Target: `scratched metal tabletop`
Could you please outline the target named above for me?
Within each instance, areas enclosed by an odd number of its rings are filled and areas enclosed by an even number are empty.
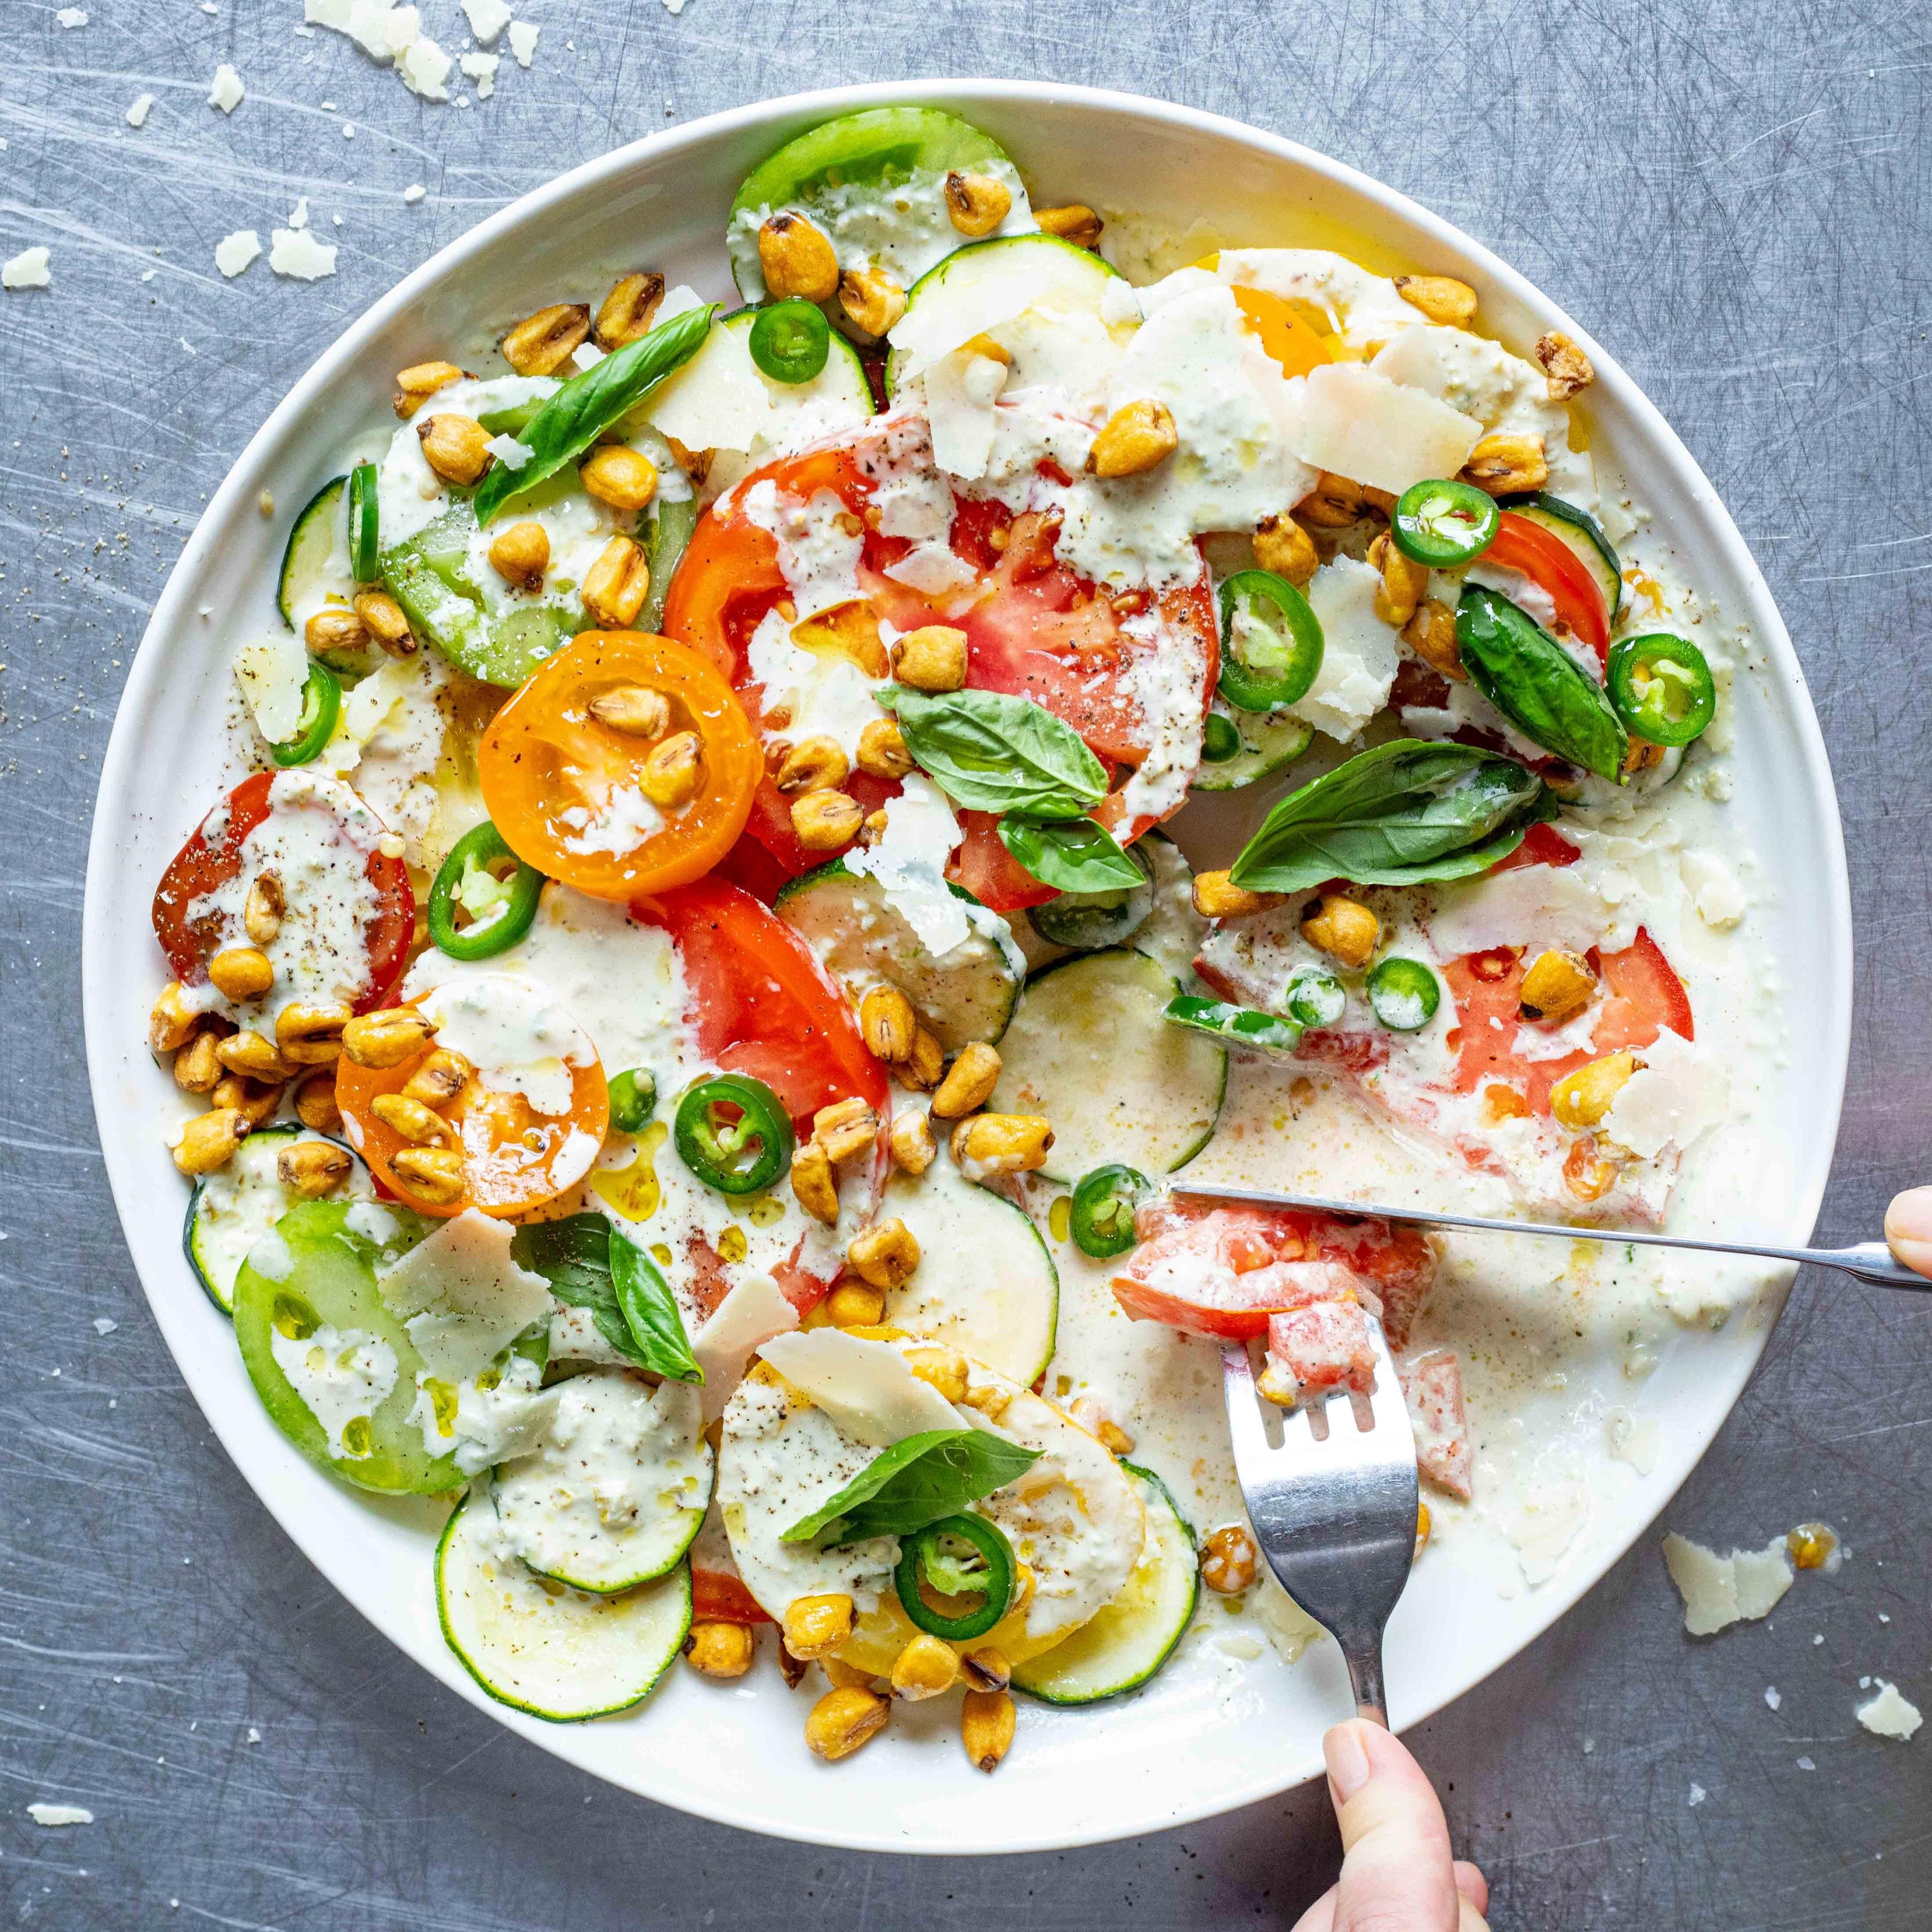
[[[1932,1174],[1932,1042],[1926,957],[1932,718],[1931,30],[1923,11],[1882,0],[1824,8],[1793,0],[1525,0],[1492,8],[1378,0],[1324,9],[1236,0],[515,0],[541,34],[527,69],[502,42],[493,98],[425,103],[338,35],[297,32],[302,0],[8,0],[0,20],[0,259],[47,245],[51,287],[0,293],[0,1892],[12,1923],[64,1927],[776,1928],[1286,1926],[1330,1880],[1337,1847],[1319,1788],[1174,1833],[1066,1856],[938,1863],[818,1851],[713,1828],[594,1784],[464,1706],[390,1648],[298,1556],[214,1444],[148,1318],[104,1184],[84,1078],[76,964],[84,856],[98,764],[130,652],[178,548],[229,464],[295,376],[375,296],[484,214],[560,170],[676,120],[811,86],[925,73],[1064,77],[1187,101],[1298,137],[1403,189],[1498,249],[1611,344],[1710,472],[1770,578],[1809,675],[1840,787],[1858,926],[1857,1021],[1843,1142],[1822,1230],[1840,1239],[1875,1232],[1888,1192]],[[1924,1927],[1932,1911],[1932,1732],[1901,1746],[1858,1727],[1858,1678],[1882,1675],[1932,1708],[1930,1306],[1806,1276],[1749,1393],[1664,1522],[1727,1548],[1818,1516],[1840,1527],[1852,1558],[1760,1624],[1692,1642],[1650,1534],[1575,1612],[1412,1740],[1444,1792],[1457,1848],[1490,1874],[1498,1928]],[[302,196],[337,272],[308,285],[254,267],[224,281],[212,250],[230,230],[281,226]],[[455,0],[423,0],[424,28],[453,53],[470,46]],[[29,1822],[30,1801],[85,1806],[94,1823],[57,1831]],[[232,114],[207,104],[220,62],[246,86]]]

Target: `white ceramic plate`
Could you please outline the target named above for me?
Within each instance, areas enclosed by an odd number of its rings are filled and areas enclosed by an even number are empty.
[[[1792,1179],[1782,1233],[1796,1240],[1812,1228],[1830,1163],[1843,1086],[1850,1022],[1850,911],[1838,816],[1822,746],[1797,661],[1759,572],[1708,482],[1663,419],[1606,352],[1514,272],[1446,223],[1336,161],[1237,124],[1146,99],[1041,84],[950,82],[881,86],[800,96],[704,120],[613,153],[538,190],[452,244],[380,302],[304,376],[257,434],[204,515],[165,590],[131,670],[104,766],[86,884],[82,971],[90,1070],[106,1166],[130,1248],[163,1334],[213,1428],[277,1520],[344,1594],[425,1669],[503,1724],[593,1774],[659,1802],[758,1831],[856,1848],[952,1852],[1058,1848],[1161,1828],[1268,1796],[1318,1772],[1320,1731],[1348,1707],[1339,1657],[1324,1643],[1294,1668],[1253,1671],[1229,1694],[1206,1671],[1170,1672],[1140,1697],[1082,1714],[1023,1707],[1019,1744],[994,1778],[967,1766],[945,1711],[904,1706],[888,1736],[833,1770],[802,1747],[803,1705],[768,1667],[728,1688],[675,1672],[644,1712],[588,1726],[551,1726],[486,1700],[441,1640],[431,1592],[431,1504],[369,1498],[325,1478],[284,1442],[256,1401],[222,1319],[191,1278],[178,1244],[184,1192],[158,1130],[178,1100],[145,1048],[145,1016],[164,975],[147,916],[158,873],[215,795],[220,757],[214,718],[238,625],[271,620],[270,592],[288,517],[257,513],[262,490],[292,511],[328,475],[344,442],[387,418],[392,371],[498,329],[566,288],[601,287],[597,273],[651,265],[709,293],[728,294],[722,220],[742,176],[784,140],[836,112],[902,100],[950,107],[1005,142],[1045,202],[1076,198],[1258,244],[1356,239],[1374,251],[1464,277],[1480,290],[1486,326],[1520,346],[1556,326],[1584,344],[1598,371],[1590,407],[1594,434],[1676,544],[1684,577],[1760,640],[1769,669],[1737,682],[1736,814],[1756,852],[1774,857],[1780,901],[1760,914],[1790,999],[1807,1023],[1793,1030],[1777,1102]],[[1594,1514],[1587,1540],[1549,1585],[1508,1600],[1454,1564],[1425,1564],[1392,1622],[1387,1665],[1394,1718],[1412,1724],[1479,1682],[1569,1608],[1652,1520],[1710,1442],[1758,1358],[1780,1297],[1774,1293],[1721,1333],[1679,1342],[1648,1383],[1645,1407],[1670,1418],[1658,1466]]]

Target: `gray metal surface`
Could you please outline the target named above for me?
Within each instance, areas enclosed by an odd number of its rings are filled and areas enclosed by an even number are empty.
[[[0,26],[0,256],[50,244],[53,290],[0,295],[0,1898],[12,1923],[62,1927],[701,1928],[1286,1925],[1329,1879],[1335,1841],[1318,1788],[1175,1834],[1066,1856],[942,1864],[816,1852],[704,1826],[592,1785],[441,1691],[319,1581],[214,1446],[147,1317],[103,1181],[82,1071],[76,959],[83,857],[98,764],[132,644],[205,497],[284,388],[352,315],[442,241],[555,171],[680,118],[812,85],[925,73],[1060,76],[1187,100],[1303,138],[1405,189],[1497,248],[1614,347],[1703,461],[1764,566],[1808,668],[1841,787],[1858,923],[1859,1003],[1842,1150],[1820,1238],[1870,1233],[1889,1191],[1932,1170],[1926,915],[1932,896],[1932,169],[1925,141],[1932,39],[1923,10],[1881,0],[1462,6],[1376,0],[1324,8],[1229,0],[524,0],[543,33],[530,70],[506,60],[495,98],[465,110],[421,104],[338,37],[294,35],[300,0],[85,0],[88,24],[62,30],[50,0],[8,0]],[[1844,1531],[1854,1556],[1834,1578],[1807,1579],[1770,1622],[1690,1642],[1651,1536],[1542,1642],[1414,1738],[1444,1791],[1458,1848],[1490,1872],[1498,1928],[1670,1925],[1676,1932],[1925,1925],[1932,1890],[1932,1731],[1904,1746],[1867,1736],[1852,1720],[1861,1675],[1880,1672],[1932,1707],[1930,1313],[1912,1300],[1814,1274],[1803,1278],[1762,1371],[1666,1522],[1728,1546],[1819,1515]],[[340,272],[316,285],[214,272],[212,244],[230,230],[278,225],[302,194]],[[27,1821],[33,1799],[86,1804],[94,1826],[54,1832]],[[204,104],[220,60],[250,90],[232,118]],[[422,0],[428,31],[464,46],[454,0]],[[157,102],[138,134],[122,118],[141,92]]]

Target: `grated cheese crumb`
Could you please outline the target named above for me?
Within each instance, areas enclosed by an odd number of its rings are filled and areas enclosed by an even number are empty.
[[[396,67],[408,88],[424,99],[439,102],[446,101],[449,98],[446,81],[452,63],[450,58],[432,38],[422,35],[412,40],[397,59]]]
[[[420,202],[424,199],[427,191],[424,184],[416,183],[411,184],[404,190],[403,198],[406,204],[412,206]]]
[[[58,25],[64,29],[78,29],[88,25],[89,16],[83,8],[68,7],[59,9],[56,16]]]
[[[45,246],[30,247],[0,266],[0,287],[10,291],[50,286],[50,250]]]
[[[27,1806],[28,1815],[37,1825],[50,1828],[94,1823],[94,1814],[87,1808],[78,1806],[36,1802]]]
[[[476,92],[478,99],[489,99],[495,91],[495,77],[500,63],[500,57],[493,54],[468,51],[461,56],[460,64],[463,74],[477,82]]]
[[[511,8],[502,0],[461,0],[474,38],[481,45],[487,46],[492,44],[512,20]]]
[[[336,273],[337,247],[320,243],[309,230],[278,228],[274,230],[268,266],[274,273],[284,277],[310,281]]]
[[[1877,1694],[1855,1710],[1858,1723],[1875,1735],[1903,1742],[1908,1741],[1921,1726],[1923,1719],[1918,1708],[1898,1692],[1894,1684],[1880,1678]]]
[[[515,21],[509,27],[508,35],[511,50],[519,65],[526,69],[530,68],[539,35],[539,24],[523,21]]]
[[[207,104],[226,114],[231,114],[245,98],[245,86],[233,65],[225,62],[218,66],[212,82]]]
[[[1791,1586],[1794,1576],[1786,1561],[1784,1538],[1777,1538],[1760,1551],[1734,1551],[1726,1557],[1672,1532],[1664,1538],[1663,1549],[1667,1569],[1685,1604],[1685,1630],[1692,1635],[1711,1635],[1740,1620],[1759,1620],[1768,1614]]]
[[[142,127],[154,102],[155,97],[151,94],[143,93],[137,97],[126,110],[124,118],[130,127],[138,129]]]
[[[224,278],[232,279],[242,274],[263,252],[258,232],[250,229],[236,231],[224,237],[214,248],[214,263]]]

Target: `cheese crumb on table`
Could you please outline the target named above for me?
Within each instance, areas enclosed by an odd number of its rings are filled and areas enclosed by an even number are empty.
[[[156,98],[148,92],[137,96],[126,111],[124,119],[130,127],[138,129],[143,126]]]
[[[1762,1619],[1791,1586],[1794,1575],[1786,1560],[1785,1540],[1781,1536],[1758,1551],[1734,1550],[1726,1557],[1672,1532],[1664,1538],[1663,1549],[1667,1569],[1685,1604],[1685,1630],[1694,1635],[1712,1634],[1738,1621]]]
[[[410,185],[404,191],[403,198],[406,204],[412,206],[420,202],[425,198],[427,190],[423,184],[416,183]]]
[[[56,16],[58,24],[63,29],[77,29],[88,25],[89,14],[80,8],[69,7],[58,10]]]
[[[234,66],[225,62],[218,66],[212,82],[208,104],[230,115],[245,97],[245,86]]]
[[[224,237],[215,246],[214,254],[214,263],[224,278],[232,279],[242,274],[263,252],[258,232],[250,230],[236,231]]]
[[[308,281],[335,274],[337,247],[318,242],[309,230],[279,228],[274,230],[268,266],[276,274]]]
[[[28,1814],[37,1825],[50,1828],[94,1823],[94,1814],[85,1807],[36,1802],[27,1806]]]
[[[511,8],[501,0],[461,0],[474,38],[481,46],[489,46],[511,22]]]
[[[28,248],[0,266],[0,286],[10,291],[50,286],[50,250],[44,245]]]
[[[500,63],[499,56],[479,52],[466,52],[460,56],[460,66],[464,75],[477,82],[476,91],[478,99],[489,99],[495,90],[495,77]]]
[[[1860,1724],[1875,1735],[1903,1742],[1909,1740],[1920,1726],[1923,1719],[1918,1708],[1899,1693],[1894,1684],[1880,1678],[1877,1694],[1856,1709],[1855,1714]]]
[[[519,65],[526,69],[530,66],[540,32],[539,24],[523,21],[515,21],[512,23],[508,33],[511,50]]]

